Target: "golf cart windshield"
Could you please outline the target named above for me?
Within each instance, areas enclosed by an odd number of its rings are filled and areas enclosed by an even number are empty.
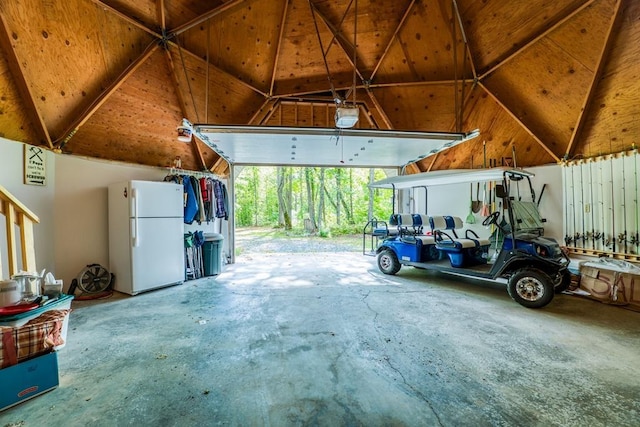
[[[543,235],[544,229],[543,221],[540,215],[537,204],[534,202],[528,202],[515,200],[511,200],[511,204],[513,209],[514,219],[516,231],[520,231],[538,234],[539,235]]]

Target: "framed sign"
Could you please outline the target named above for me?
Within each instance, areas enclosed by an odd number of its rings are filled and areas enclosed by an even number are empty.
[[[24,183],[30,185],[35,185],[46,186],[46,154],[44,150],[38,147],[26,145],[24,147]]]

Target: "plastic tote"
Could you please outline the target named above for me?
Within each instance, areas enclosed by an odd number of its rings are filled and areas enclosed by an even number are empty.
[[[222,253],[223,237],[221,234],[213,233],[211,234],[205,234],[205,240],[203,246],[204,270],[204,276],[213,276],[221,273],[222,265]]]

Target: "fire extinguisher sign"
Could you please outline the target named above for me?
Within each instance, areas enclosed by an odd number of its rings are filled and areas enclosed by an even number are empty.
[[[46,186],[46,154],[43,149],[34,146],[24,145],[24,183],[30,185],[35,185]]]

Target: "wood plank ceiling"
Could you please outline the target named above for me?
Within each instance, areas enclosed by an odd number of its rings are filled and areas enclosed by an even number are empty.
[[[228,164],[205,144],[196,140],[189,144],[177,142],[175,128],[184,117],[196,123],[333,127],[334,98],[355,100],[362,112],[358,127],[426,131],[481,131],[480,137],[412,165],[409,172],[468,167],[472,158],[481,165],[485,140],[488,159],[510,157],[516,148],[518,166],[532,166],[629,149],[640,141],[640,2],[632,0],[531,0],[523,3],[510,0],[367,0],[0,0],[0,136],[66,153],[146,165],[167,166],[179,155],[184,168],[227,174]]]

